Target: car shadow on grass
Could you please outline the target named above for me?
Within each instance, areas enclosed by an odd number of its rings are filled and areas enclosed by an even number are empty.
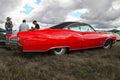
[[[28,52],[22,53],[24,52],[18,52],[14,51],[13,54],[13,56],[18,56],[22,58],[26,58],[29,59],[37,57],[47,57],[50,56],[48,57],[53,56],[64,56],[62,55],[53,55],[52,53],[48,52]],[[81,50],[71,51],[67,54],[64,55],[86,55],[84,54],[91,55],[87,53],[97,51],[104,49],[102,48],[95,48],[91,49],[87,49]]]
[[[24,52],[26,53],[20,52],[15,52],[14,51],[13,56],[18,56],[22,58],[26,58],[29,59],[37,57],[44,57],[51,56],[51,54],[47,52]]]

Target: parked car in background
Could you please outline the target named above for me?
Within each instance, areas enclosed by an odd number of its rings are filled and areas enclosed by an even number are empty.
[[[44,52],[49,51],[53,53],[53,54],[60,55],[65,54],[69,51],[75,50],[86,49],[91,48],[102,47],[106,49],[111,48],[113,44],[114,43],[116,42],[116,38],[115,35],[111,34],[104,33],[100,32],[96,32],[93,27],[92,28],[89,24],[77,22],[63,22],[63,23],[56,25],[46,29],[40,30],[33,30],[29,31],[19,32],[16,34],[14,34],[9,37],[9,41],[6,43],[11,49],[16,50],[21,50],[23,52]]]
[[[119,41],[120,41],[120,35],[117,33],[112,33],[116,36],[116,40]]]
[[[0,28],[0,46],[3,45],[5,45],[6,37],[6,33],[4,29]]]
[[[120,30],[114,29],[112,30],[107,31],[110,33],[112,33],[116,36],[116,40],[119,41],[120,41]]]

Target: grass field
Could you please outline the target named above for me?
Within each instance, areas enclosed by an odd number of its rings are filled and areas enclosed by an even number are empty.
[[[120,42],[118,42],[114,45],[113,45],[112,49],[107,50],[100,48],[96,49],[82,50],[69,53],[71,54],[59,56],[50,55],[46,53],[28,53],[24,55],[20,55],[15,52],[9,51],[3,48],[0,48],[0,80],[120,80]]]

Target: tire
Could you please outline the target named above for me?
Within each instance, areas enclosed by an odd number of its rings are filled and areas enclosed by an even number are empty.
[[[104,49],[108,49],[112,48],[113,41],[110,39],[108,40],[107,40],[103,46]]]
[[[67,53],[68,51],[69,50],[65,47],[61,47],[63,48],[55,48],[49,51],[53,54],[56,55],[63,55]]]

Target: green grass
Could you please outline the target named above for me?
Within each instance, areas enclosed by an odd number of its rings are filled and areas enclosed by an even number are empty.
[[[96,49],[82,50],[69,53],[71,54],[59,56],[49,55],[46,53],[28,53],[22,56],[15,52],[10,51],[3,49],[5,48],[0,48],[0,80],[120,80],[120,42],[118,42],[114,45],[113,45],[112,49],[106,50],[107,49],[102,49],[100,48]]]

